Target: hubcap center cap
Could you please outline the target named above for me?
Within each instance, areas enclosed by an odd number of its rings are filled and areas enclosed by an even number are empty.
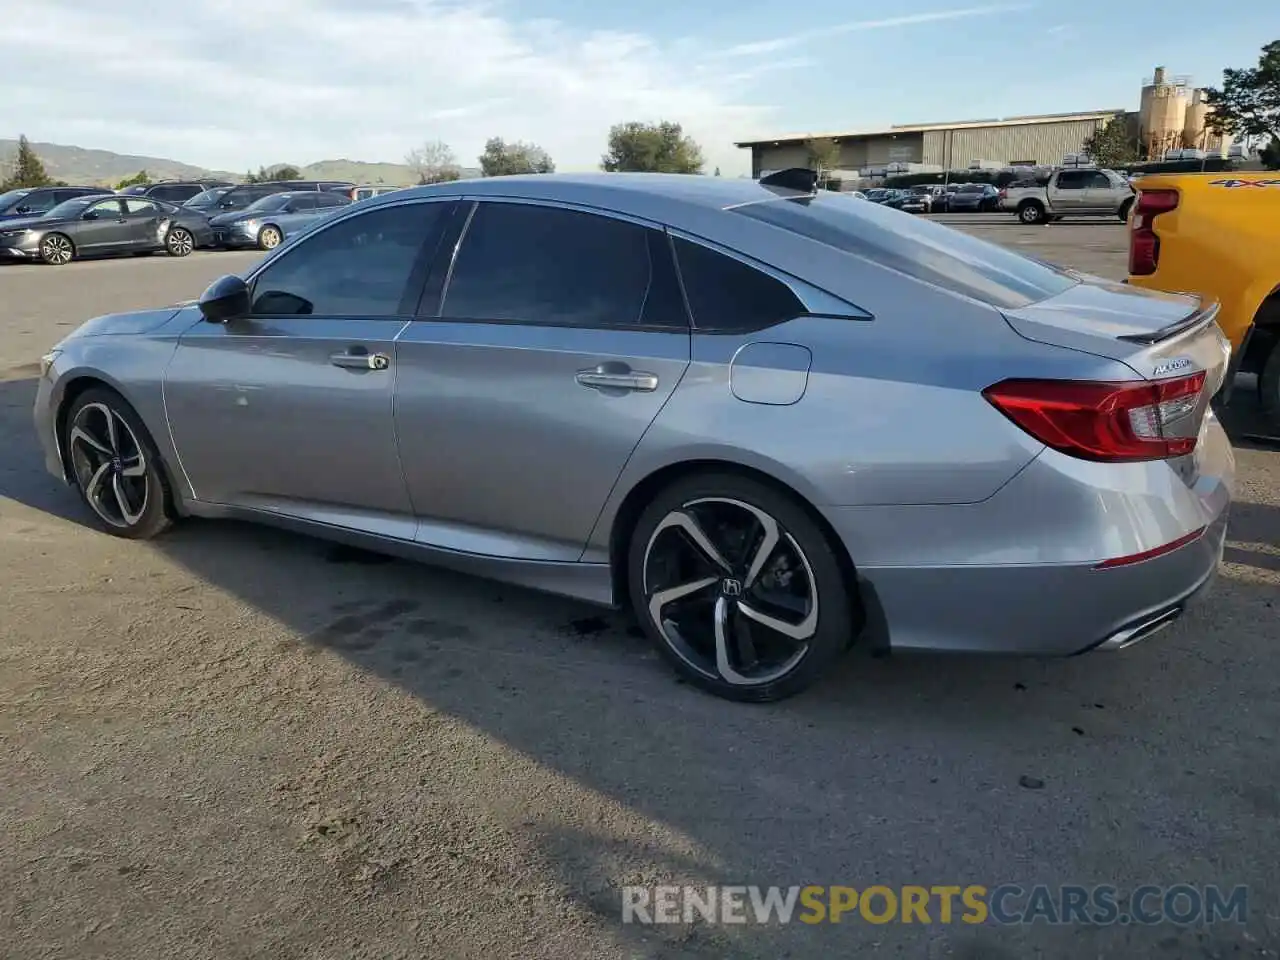
[[[736,598],[740,596],[742,592],[742,584],[740,580],[732,578],[724,578],[721,583],[721,592],[726,597]]]

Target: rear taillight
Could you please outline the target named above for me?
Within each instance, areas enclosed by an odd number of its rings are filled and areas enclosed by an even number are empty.
[[[1021,428],[1047,446],[1082,459],[1107,462],[1126,462],[1162,459],[1191,453],[1196,445],[1198,431],[1190,430],[1191,436],[1174,435],[1177,425],[1197,409],[1206,374],[1199,372],[1189,376],[1164,380],[1113,383],[1051,380],[1007,380],[987,388],[982,395]]]
[[[999,199],[1007,199],[1007,189],[1000,189],[998,192]]]
[[[1154,219],[1161,214],[1175,210],[1179,204],[1179,194],[1174,190],[1153,190],[1138,191],[1133,212],[1130,239],[1129,274],[1137,276],[1151,275],[1155,272],[1159,261],[1160,241],[1153,228]]]

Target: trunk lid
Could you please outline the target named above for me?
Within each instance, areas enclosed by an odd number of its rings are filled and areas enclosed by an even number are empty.
[[[1169,424],[1165,436],[1200,436],[1212,399],[1225,382],[1230,360],[1230,344],[1217,325],[1218,303],[1187,295],[1145,291],[1093,277],[1082,277],[1080,283],[1060,295],[1014,310],[1002,311],[1012,328],[1026,339],[1113,359],[1128,366],[1138,379],[1158,381],[1183,378],[1203,372],[1205,381],[1193,410]],[[1199,477],[1196,453],[1169,461],[1190,485]]]

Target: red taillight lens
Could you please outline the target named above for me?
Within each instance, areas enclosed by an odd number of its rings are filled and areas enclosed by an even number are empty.
[[[1134,207],[1130,237],[1129,274],[1139,276],[1150,275],[1155,272],[1159,261],[1160,241],[1153,228],[1153,221],[1158,215],[1175,210],[1179,204],[1179,194],[1174,190],[1153,190],[1139,191]]]
[[[1166,380],[1116,383],[1048,380],[1007,380],[987,388],[982,395],[1021,428],[1047,446],[1082,459],[1107,462],[1125,462],[1161,459],[1191,453],[1196,445],[1198,431],[1192,430],[1190,436],[1172,435],[1178,423],[1196,411],[1206,376],[1200,372],[1189,376]]]

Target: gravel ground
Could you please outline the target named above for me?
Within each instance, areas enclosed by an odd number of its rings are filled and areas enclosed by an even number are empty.
[[[1158,639],[1122,654],[1048,662],[851,655],[836,676],[806,697],[764,708],[721,703],[677,683],[623,620],[574,604],[237,523],[190,522],[153,544],[126,543],[91,530],[73,497],[43,473],[29,423],[35,357],[90,315],[194,297],[210,279],[253,263],[253,254],[198,254],[189,258],[0,268],[0,535],[5,604],[0,635],[0,957],[29,958],[666,958],[969,958],[977,960],[1276,957],[1280,951],[1276,629],[1280,579],[1280,452],[1239,447],[1241,483],[1223,575],[1211,599]],[[621,923],[620,885],[679,883],[766,884],[1162,884],[1250,885],[1249,922],[1208,927],[888,925],[638,927]],[[1124,230],[1115,222],[1022,228],[1005,217],[948,218],[1022,251],[1105,275],[1123,276]]]

